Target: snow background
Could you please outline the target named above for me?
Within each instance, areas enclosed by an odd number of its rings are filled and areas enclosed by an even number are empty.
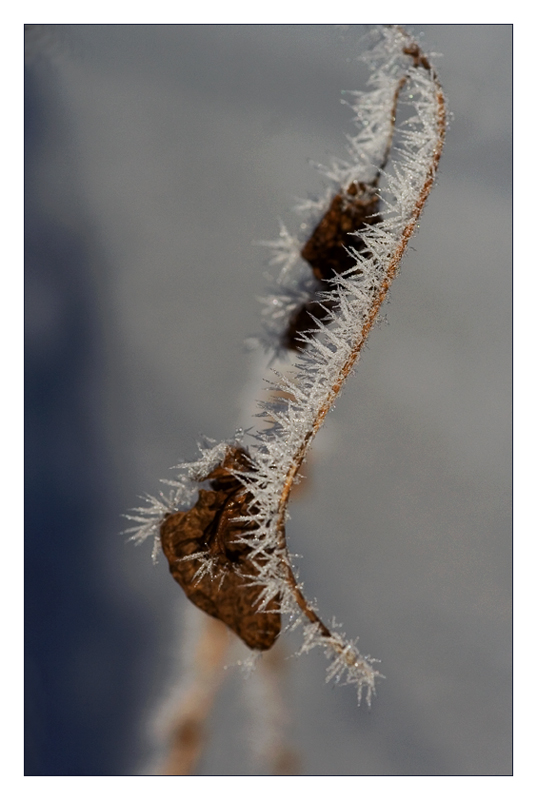
[[[126,525],[121,517],[145,491],[154,493],[172,465],[195,456],[200,433],[222,440],[248,424],[247,405],[257,368],[256,355],[245,353],[242,342],[257,333],[267,254],[253,242],[277,237],[279,217],[296,230],[293,199],[322,191],[322,179],[310,165],[342,154],[350,114],[339,102],[341,89],[363,88],[366,72],[356,59],[362,28],[324,26],[39,26],[28,31],[26,217],[26,586],[27,774],[125,774],[143,771],[153,752],[151,718],[178,671],[185,600],[162,563],[152,566],[149,545],[135,549],[116,533]],[[381,659],[384,676],[370,710],[357,707],[354,690],[325,684],[325,659],[318,653],[289,661],[289,703],[302,774],[508,774],[511,770],[511,26],[422,26],[424,49],[444,55],[435,59],[453,116],[437,183],[384,311],[388,321],[375,329],[359,365],[313,450],[304,493],[291,505],[290,549],[303,555],[300,576],[327,621],[334,615],[365,652]],[[211,719],[211,740],[199,769],[202,774],[247,774],[253,770],[242,678],[233,669]]]

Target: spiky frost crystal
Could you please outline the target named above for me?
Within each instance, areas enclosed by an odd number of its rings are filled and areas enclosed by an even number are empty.
[[[247,482],[250,501],[248,514],[240,519],[252,524],[244,535],[257,571],[245,579],[259,587],[259,611],[266,610],[277,599],[282,613],[301,618],[304,625],[303,653],[320,645],[331,660],[327,677],[356,685],[359,700],[364,692],[369,703],[378,675],[371,658],[362,656],[354,643],[321,622],[311,604],[307,604],[292,574],[290,557],[285,546],[284,529],[289,484],[341,386],[359,356],[360,348],[372,325],[420,213],[433,180],[443,140],[446,110],[435,72],[406,33],[395,27],[375,29],[375,44],[364,57],[372,69],[368,92],[348,92],[357,132],[348,138],[348,160],[337,160],[320,169],[330,185],[322,199],[302,202],[298,210],[315,224],[334,194],[355,182],[375,187],[382,204],[382,220],[360,227],[361,249],[354,248],[351,234],[347,246],[355,265],[330,279],[319,299],[328,305],[324,321],[312,320],[312,331],[300,334],[305,347],[295,360],[293,372],[281,375],[274,371],[272,386],[278,399],[260,403],[260,416],[265,422],[248,449],[253,468],[250,474],[236,473],[239,481]],[[311,294],[311,271],[300,261],[301,242],[290,234],[282,223],[279,238],[271,244],[272,262],[282,268],[265,303],[266,341],[278,348],[285,319]],[[139,524],[133,537],[138,542],[153,535],[157,538],[163,517],[192,503],[198,487],[193,484],[223,460],[228,448],[241,445],[242,435],[233,441],[202,448],[200,460],[178,466],[185,474],[173,483],[168,497],[148,498],[148,508],[138,510],[134,518]],[[396,108],[404,104],[409,112],[402,124],[394,128]],[[389,152],[391,167],[386,169]]]

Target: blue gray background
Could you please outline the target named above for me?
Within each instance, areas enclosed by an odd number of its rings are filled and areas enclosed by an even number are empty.
[[[136,549],[117,534],[127,524],[120,518],[145,491],[155,493],[172,465],[195,456],[200,433],[222,440],[244,425],[258,356],[244,351],[242,341],[257,333],[267,254],[253,242],[277,237],[279,216],[295,231],[294,199],[321,191],[322,179],[310,165],[344,153],[344,132],[351,130],[349,111],[339,102],[341,89],[363,88],[366,72],[357,59],[361,26],[45,26],[27,28],[26,148],[26,773],[45,775],[112,775],[143,772],[153,753],[151,718],[178,671],[185,600],[163,564],[152,566],[149,545]],[[508,774],[511,769],[511,185],[512,33],[511,26],[415,26],[436,63],[453,112],[440,175],[385,309],[387,321],[374,330],[364,355],[311,455],[304,492],[291,508],[290,547],[303,555],[299,574],[327,620],[334,615],[365,652],[381,658],[384,676],[370,710],[357,707],[354,690],[325,684],[325,659],[318,653],[290,660],[288,674],[293,745],[300,754],[302,774]],[[245,774],[254,770],[246,747],[250,736],[240,676],[232,671],[211,719],[211,739],[199,768],[202,774]]]

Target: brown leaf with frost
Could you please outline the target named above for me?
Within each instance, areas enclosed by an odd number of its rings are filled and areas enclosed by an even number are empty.
[[[300,254],[310,265],[319,283],[319,288],[310,299],[298,308],[291,317],[282,340],[283,346],[288,349],[301,350],[306,346],[299,335],[313,329],[315,325],[314,320],[325,322],[329,319],[328,312],[335,308],[335,303],[328,300],[321,301],[315,298],[319,291],[327,292],[329,287],[321,285],[321,281],[327,281],[353,267],[356,263],[354,257],[347,252],[346,247],[352,247],[359,252],[365,251],[365,244],[359,235],[355,236],[350,235],[364,229],[367,224],[372,224],[380,220],[378,194],[376,188],[362,183],[352,182],[346,191],[342,191],[334,196],[327,211],[315,228]]]
[[[271,648],[280,632],[281,621],[277,599],[269,603],[266,611],[258,611],[259,587],[249,585],[249,581],[258,574],[250,556],[252,548],[240,538],[257,527],[254,522],[239,522],[236,518],[247,514],[252,497],[243,484],[231,471],[247,472],[252,468],[246,452],[241,448],[230,448],[222,463],[203,479],[210,481],[210,490],[200,489],[198,500],[192,509],[166,516],[160,527],[162,547],[170,566],[170,571],[190,599],[197,607],[226,624],[252,649],[265,650]],[[197,575],[203,560],[211,560],[209,569]],[[195,555],[201,558],[184,559]]]
[[[378,212],[379,198],[375,190],[363,183],[352,182],[345,192],[341,192],[334,196],[328,210],[316,227],[301,251],[301,255],[311,266],[317,280],[327,280],[353,267],[356,261],[346,250],[344,246],[351,247],[360,252],[366,248],[360,236],[349,236],[368,225],[379,221],[380,217]]]

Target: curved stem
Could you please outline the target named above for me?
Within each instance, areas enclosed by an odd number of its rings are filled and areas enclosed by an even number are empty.
[[[318,626],[322,636],[330,638],[332,634],[308,603],[298,585],[290,563],[285,534],[285,523],[290,493],[300,468],[313,439],[335,401],[355,363],[374,324],[381,306],[387,295],[409,241],[415,229],[433,184],[444,142],[446,130],[446,108],[444,95],[436,74],[415,43],[408,39],[408,44],[403,51],[414,59],[414,67],[423,68],[430,72],[436,87],[436,107],[437,139],[429,169],[410,218],[402,234],[400,242],[389,262],[384,279],[372,304],[369,313],[356,338],[355,343],[336,381],[333,385],[326,400],[318,411],[311,428],[305,436],[295,455],[284,482],[277,513],[277,526],[279,545],[283,555],[283,565],[289,587],[299,608],[310,621]],[[392,118],[394,120],[400,92],[410,76],[406,75],[399,83],[395,93]],[[392,131],[385,158],[379,172],[386,164],[393,137]]]

